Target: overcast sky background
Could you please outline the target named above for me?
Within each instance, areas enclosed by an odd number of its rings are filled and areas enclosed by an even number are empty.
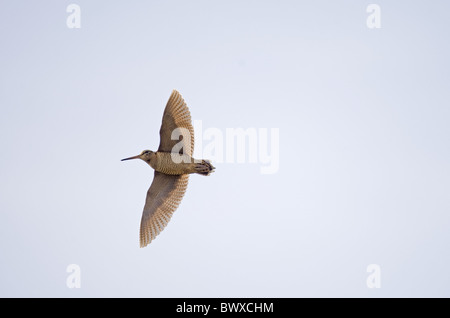
[[[69,29],[66,24],[68,1],[0,1],[0,173],[0,297],[394,297],[428,296],[450,297],[449,253],[450,203],[450,46],[449,1],[377,1],[381,8],[381,30],[366,27],[368,1],[75,1],[81,8],[81,29]],[[123,158],[137,154],[144,149],[157,150],[163,109],[173,88],[180,91],[190,108],[193,120],[202,120],[203,132],[208,128],[279,128],[280,136],[278,173],[261,175],[259,163],[213,163],[217,169],[211,177],[192,175],[185,197],[164,231],[147,248],[139,249],[138,229],[146,193],[154,171],[141,161],[119,162]],[[381,269],[381,289],[369,289],[366,284],[368,264],[378,264]],[[78,264],[81,269],[81,289],[71,289],[66,286],[68,264]],[[202,131],[196,131],[196,138],[202,138]]]

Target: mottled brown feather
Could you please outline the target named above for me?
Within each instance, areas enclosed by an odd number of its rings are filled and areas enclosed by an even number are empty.
[[[153,182],[148,190],[140,227],[140,246],[144,247],[150,243],[165,227],[169,221],[173,213],[177,208],[183,197],[187,188],[189,176],[188,174],[182,175],[168,175],[155,171]]]
[[[190,112],[184,100],[179,92],[174,89],[167,103],[163,116],[160,132],[160,143],[158,151],[165,152],[172,152],[173,147],[181,140],[172,140],[172,132],[177,128],[184,128],[187,133],[188,131],[188,136],[183,135],[182,137],[184,153],[192,156],[194,148],[194,130],[192,125]]]

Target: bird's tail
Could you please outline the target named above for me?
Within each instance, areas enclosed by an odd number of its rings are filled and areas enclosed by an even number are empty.
[[[201,163],[196,163],[195,166],[195,173],[197,173],[206,176],[210,175],[213,171],[214,172],[215,167],[207,160],[202,160]]]

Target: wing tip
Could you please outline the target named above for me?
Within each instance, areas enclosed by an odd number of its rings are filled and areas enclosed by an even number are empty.
[[[142,233],[141,231],[140,236],[140,238],[139,242],[140,248],[143,248],[150,244],[152,241],[153,240],[151,235],[148,233]]]
[[[171,95],[171,96],[180,95],[181,96],[180,92],[176,89],[173,89]]]

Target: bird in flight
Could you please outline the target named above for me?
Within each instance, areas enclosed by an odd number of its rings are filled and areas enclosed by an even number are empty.
[[[140,226],[140,247],[145,247],[163,230],[180,203],[187,189],[189,174],[195,173],[206,176],[213,172],[215,168],[208,160],[197,160],[192,157],[194,146],[194,130],[192,125],[190,112],[179,91],[173,90],[164,111],[160,131],[160,143],[157,151],[145,150],[138,155],[121,160],[141,159],[151,166],[155,170],[153,181],[147,193]]]

